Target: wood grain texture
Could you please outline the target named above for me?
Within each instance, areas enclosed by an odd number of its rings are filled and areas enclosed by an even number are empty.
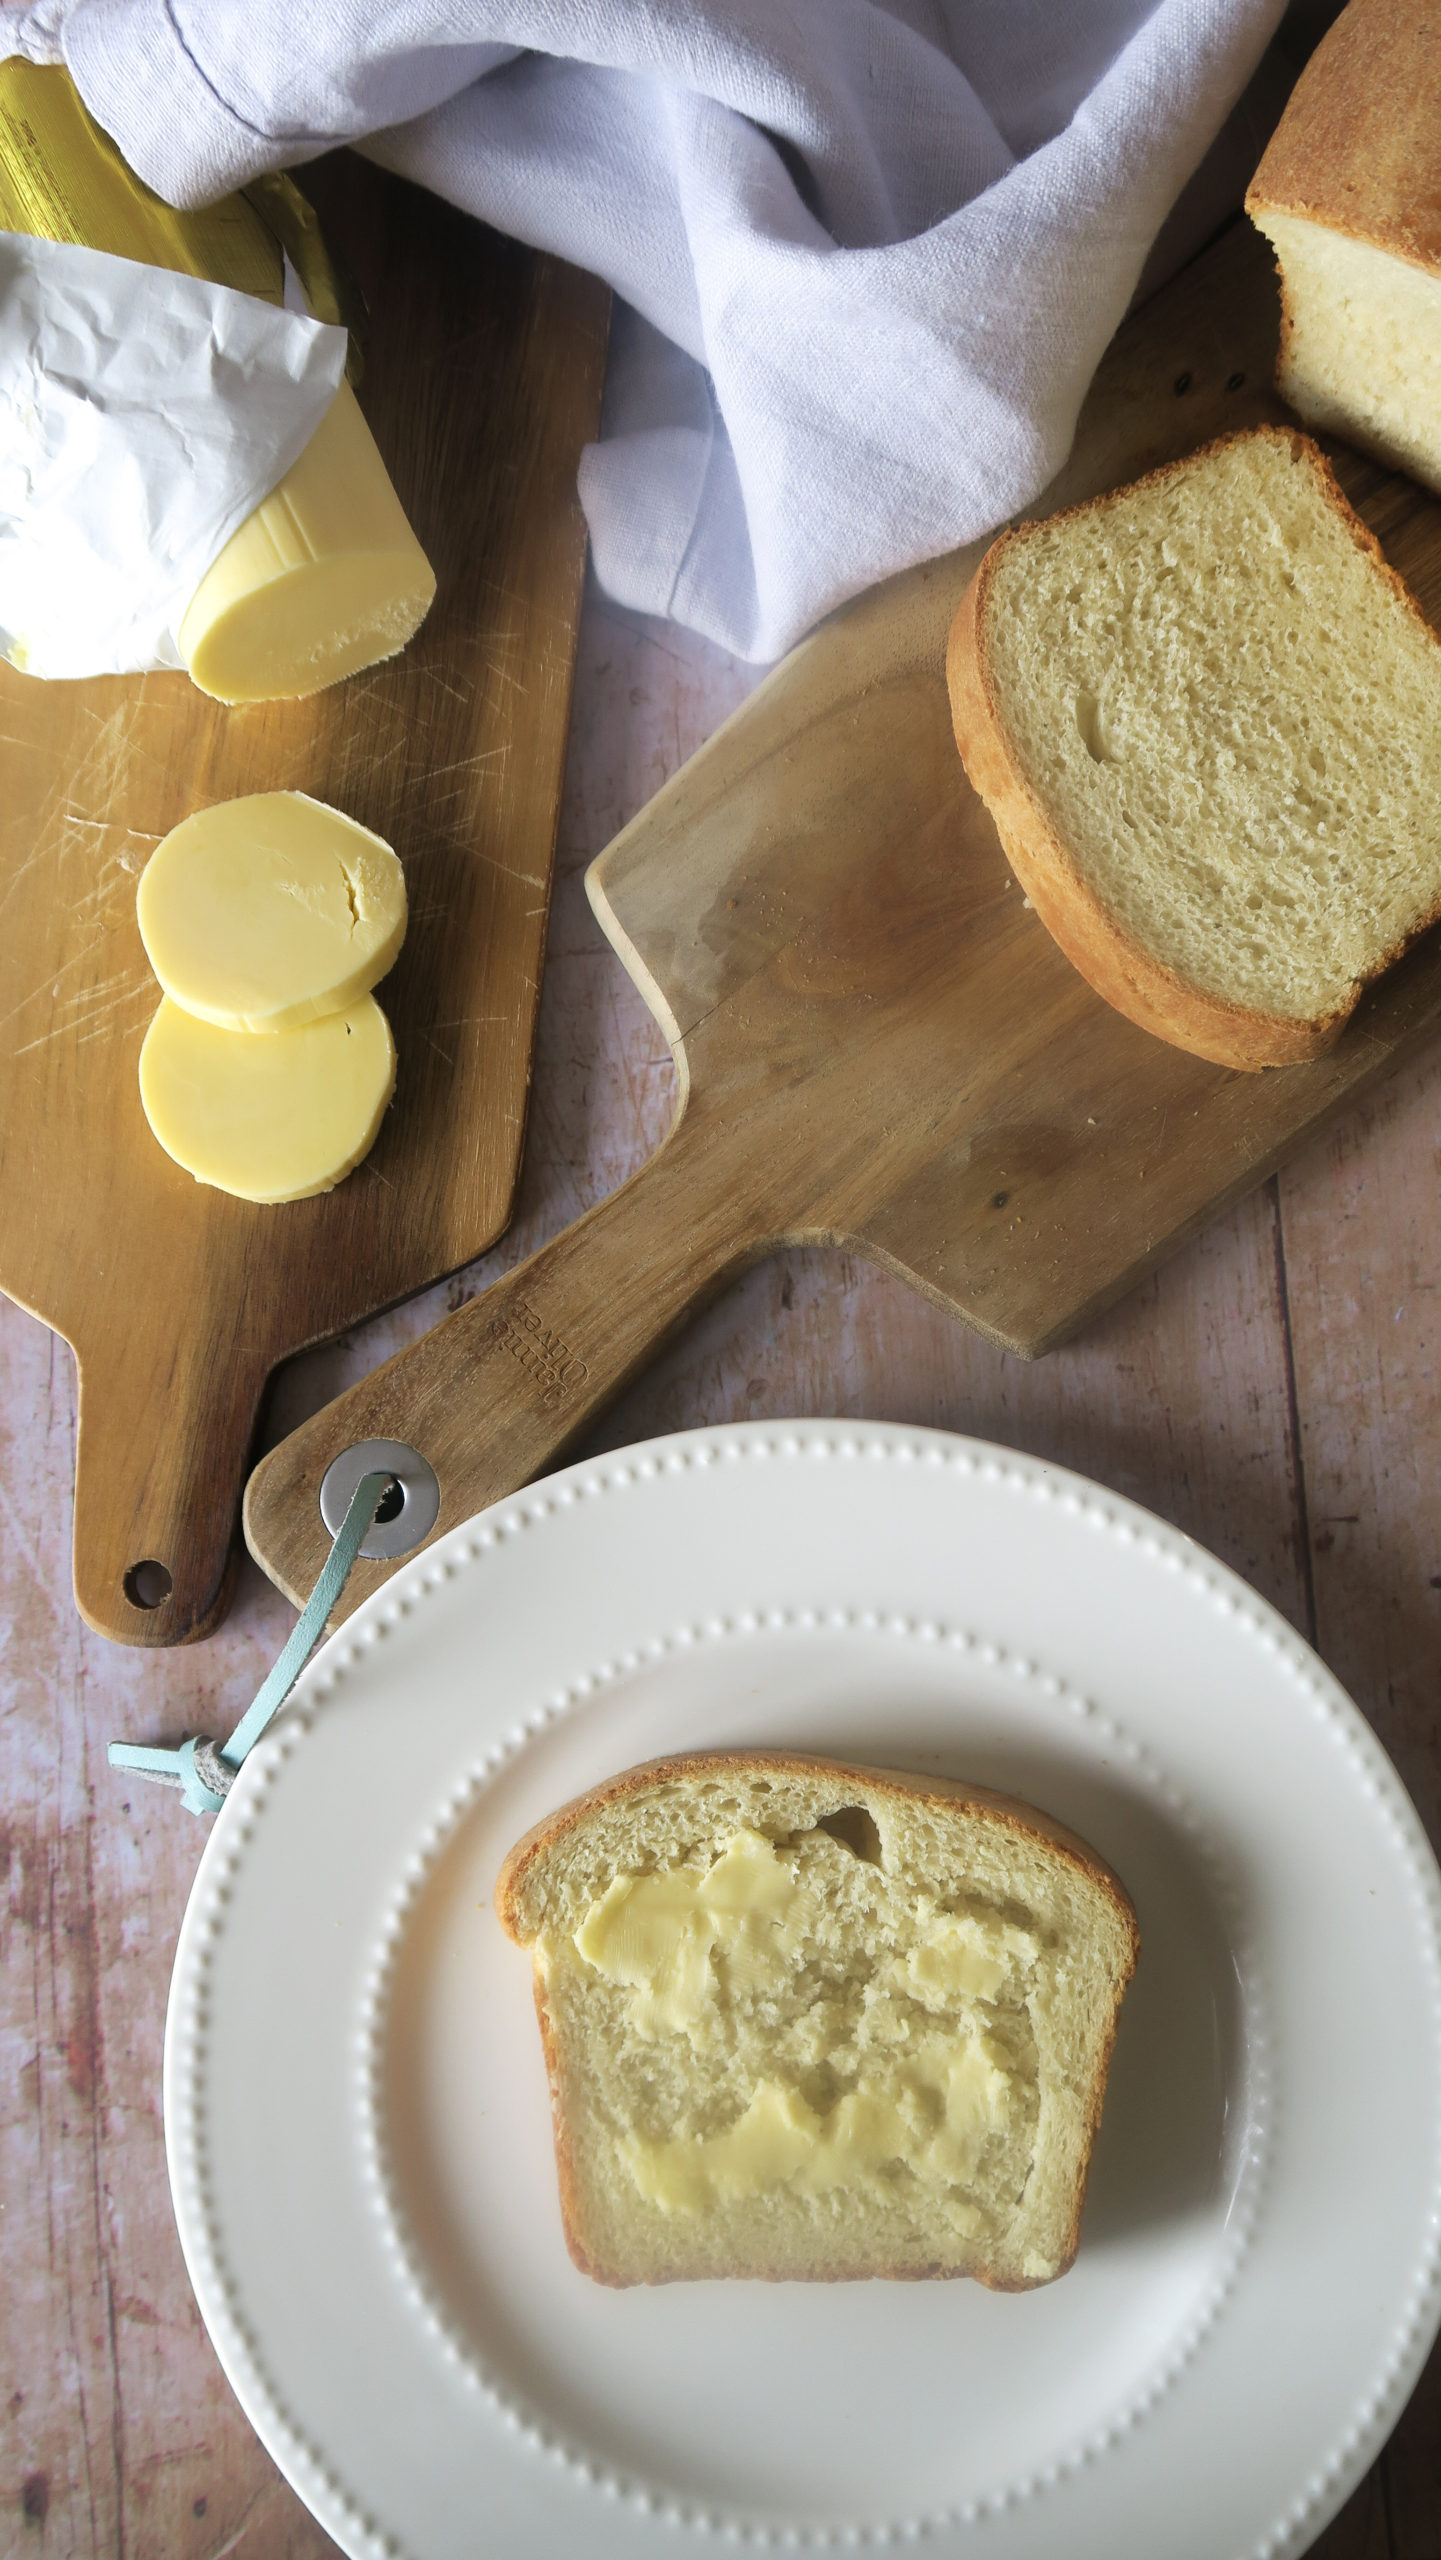
[[[1325,1059],[1262,1077],[1240,1074],[1159,1043],[1098,1000],[1031,914],[954,749],[944,679],[946,633],[980,547],[892,580],[804,643],[592,866],[592,903],[672,1044],[681,1077],[680,1110],[663,1146],[630,1185],[418,1348],[408,1350],[260,1465],[246,1496],[250,1549],[295,1601],[311,1589],[327,1549],[317,1490],[332,1457],[362,1437],[399,1438],[422,1450],[441,1482],[437,1537],[568,1450],[663,1340],[736,1270],[785,1242],[839,1242],[873,1257],[1004,1346],[1034,1355],[1077,1331],[1426,1038],[1441,1016],[1441,946],[1433,936],[1384,980]],[[1065,505],[1233,425],[1270,414],[1277,307],[1269,250],[1242,224],[1127,325],[1096,381],[1068,467],[1040,504]],[[1355,495],[1432,610],[1441,599],[1441,506],[1353,456],[1342,464]],[[369,1563],[352,1575],[342,1615],[397,1568]]]
[[[80,1363],[75,1599],[89,1623],[122,1642],[165,1646],[201,1635],[224,1611],[241,1486],[266,1378],[280,1359],[461,1265],[495,1237],[510,1215],[525,1116],[584,552],[575,463],[598,418],[608,302],[595,280],[509,243],[346,154],[308,173],[323,218],[372,305],[362,399],[402,500],[439,576],[436,606],[401,658],[307,701],[228,709],[199,695],[182,673],[49,686],[0,670],[0,1287],[66,1336]],[[406,867],[411,923],[401,960],[380,991],[401,1055],[397,1097],[367,1163],[328,1196],[261,1209],[195,1184],[160,1151],[143,1120],[135,1077],[140,1040],[159,996],[134,925],[135,881],[153,844],[193,808],[233,794],[281,786],[331,801],[394,843]],[[169,1598],[147,1610],[126,1594],[127,1571],[155,1559],[173,1578]]]
[[[139,1655],[105,1644],[73,1617],[67,1591],[74,1366],[63,1346],[11,1305],[0,1305],[0,1707],[5,1715],[8,1894],[0,1903],[0,2068],[10,2097],[1,2118],[0,2550],[165,2560],[308,2560],[332,2548],[249,2435],[195,2319],[170,2215],[159,2126],[158,2056],[170,1957],[196,1850],[196,1830],[159,1791],[130,1793],[102,1765],[105,1741],[229,1732],[293,1620],[277,1592],[247,1563],[230,1620],[188,1653]],[[1036,1364],[1009,1355],[871,1262],[832,1248],[787,1249],[734,1281],[613,1406],[584,1446],[614,1448],[657,1431],[746,1417],[865,1414],[971,1431],[1078,1467],[1158,1511],[1220,1553],[1304,1631],[1344,1636],[1354,1686],[1414,1784],[1433,1747],[1441,1652],[1441,1552],[1426,1549],[1427,1524],[1441,1521],[1441,1397],[1426,1344],[1369,1276],[1378,1260],[1424,1271],[1436,1201],[1436,1071],[1409,1070],[1231,1210],[1079,1337]],[[279,1436],[492,1282],[626,1179],[656,1150],[676,1107],[676,1073],[667,1042],[589,912],[581,881],[588,862],[748,692],[749,675],[694,640],[590,598],[584,615],[526,1160],[512,1228],[479,1264],[284,1367],[272,1384],[264,1431]],[[1441,2548],[1441,2358],[1435,2358],[1384,2458],[1316,2545],[1318,2560],[1436,2560]],[[1370,1565],[1349,1570],[1342,1540],[1314,1544],[1306,1526],[1326,1482],[1350,1484],[1361,1470],[1374,1505]],[[1338,1161],[1363,1176],[1380,1127],[1386,1168],[1356,1216],[1334,1217]],[[1367,1413],[1344,1382],[1387,1368],[1385,1411]],[[71,2088],[71,2029],[99,2055],[99,2069]],[[1319,1272],[1335,1320],[1307,1332]],[[1387,1646],[1395,1706],[1367,1674]],[[1316,1257],[1288,1258],[1304,1217]]]

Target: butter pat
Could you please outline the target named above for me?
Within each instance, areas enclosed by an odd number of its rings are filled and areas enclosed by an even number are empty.
[[[140,1091],[146,1118],[161,1147],[198,1181],[256,1203],[281,1203],[329,1190],[360,1162],[373,1143],[395,1082],[395,1054],[388,1023],[372,996],[366,995],[346,1011],[263,1037],[223,1030],[188,1013],[166,996],[153,1018],[140,1054]]]
[[[387,843],[339,812],[298,792],[272,792],[225,801],[191,815],[166,836],[146,865],[137,896],[137,919],[147,955],[165,994],[190,1014],[223,1030],[276,1034],[354,1006],[392,966],[405,936],[407,913],[403,868]]]
[[[180,623],[179,651],[197,687],[228,704],[308,695],[399,652],[420,625],[435,595],[435,575],[407,519],[348,383],[342,382],[319,428],[275,489],[231,537],[200,582]]]

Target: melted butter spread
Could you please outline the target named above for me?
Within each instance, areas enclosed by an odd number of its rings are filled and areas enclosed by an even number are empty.
[[[929,2006],[967,1996],[994,2001],[1006,1980],[1011,1954],[1034,1952],[1033,1942],[1019,1931],[996,1919],[966,1915],[934,1919],[904,1958],[907,1987]]]
[[[807,2068],[825,2064],[842,2089],[822,2110],[780,2076],[761,2077],[725,2127],[654,2141],[630,2131],[618,2148],[640,2194],[668,2214],[754,2196],[788,2183],[812,2193],[884,2179],[904,2170],[941,2190],[965,2189],[989,2137],[1016,2121],[1015,2060],[996,2028],[998,1997],[1018,2001],[1040,1948],[1032,1934],[992,1911],[941,1912],[920,1897],[906,1906],[846,2018],[818,2003],[808,2009]],[[675,2036],[705,2047],[737,2007],[749,2010],[796,1984],[826,1925],[825,1903],[767,1839],[741,1829],[711,1865],[617,1875],[586,1913],[572,1943],[584,1962],[628,1994],[629,2024],[646,2041]],[[951,2193],[948,2210],[961,2231],[978,2220],[962,2194]]]
[[[695,2210],[713,2201],[738,2201],[789,2181],[814,2194],[864,2181],[896,2162],[938,2186],[962,2184],[973,2174],[985,2136],[1008,2122],[1011,2083],[1003,2057],[984,2036],[968,2036],[947,2054],[930,2054],[914,2069],[867,2080],[820,2116],[798,2091],[769,2080],[760,2083],[738,2121],[719,2134],[652,2143],[628,2136],[619,2147],[640,2194],[666,2212]]]
[[[609,1979],[633,1990],[632,2022],[643,2035],[699,2023],[715,1993],[711,1949],[723,1946],[750,1976],[797,1949],[808,1898],[765,1838],[744,1830],[734,1835],[710,1870],[679,1868],[643,1876],[619,1875],[591,1907],[573,1940],[580,1955]]]

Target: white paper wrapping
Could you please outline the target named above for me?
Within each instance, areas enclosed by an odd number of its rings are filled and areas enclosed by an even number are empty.
[[[36,676],[69,678],[181,665],[175,633],[199,580],[233,532],[277,483],[314,433],[340,382],[346,356],[346,332],[224,287],[77,246],[0,232],[0,652]]]

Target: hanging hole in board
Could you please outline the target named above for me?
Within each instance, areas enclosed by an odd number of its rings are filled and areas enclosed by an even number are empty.
[[[393,1477],[379,1500],[374,1517],[376,1525],[385,1525],[398,1518],[404,1506],[405,1494],[400,1484]]]
[[[171,1595],[173,1584],[171,1573],[161,1562],[146,1558],[134,1564],[125,1571],[122,1586],[126,1597],[134,1607],[149,1611],[161,1606]]]

